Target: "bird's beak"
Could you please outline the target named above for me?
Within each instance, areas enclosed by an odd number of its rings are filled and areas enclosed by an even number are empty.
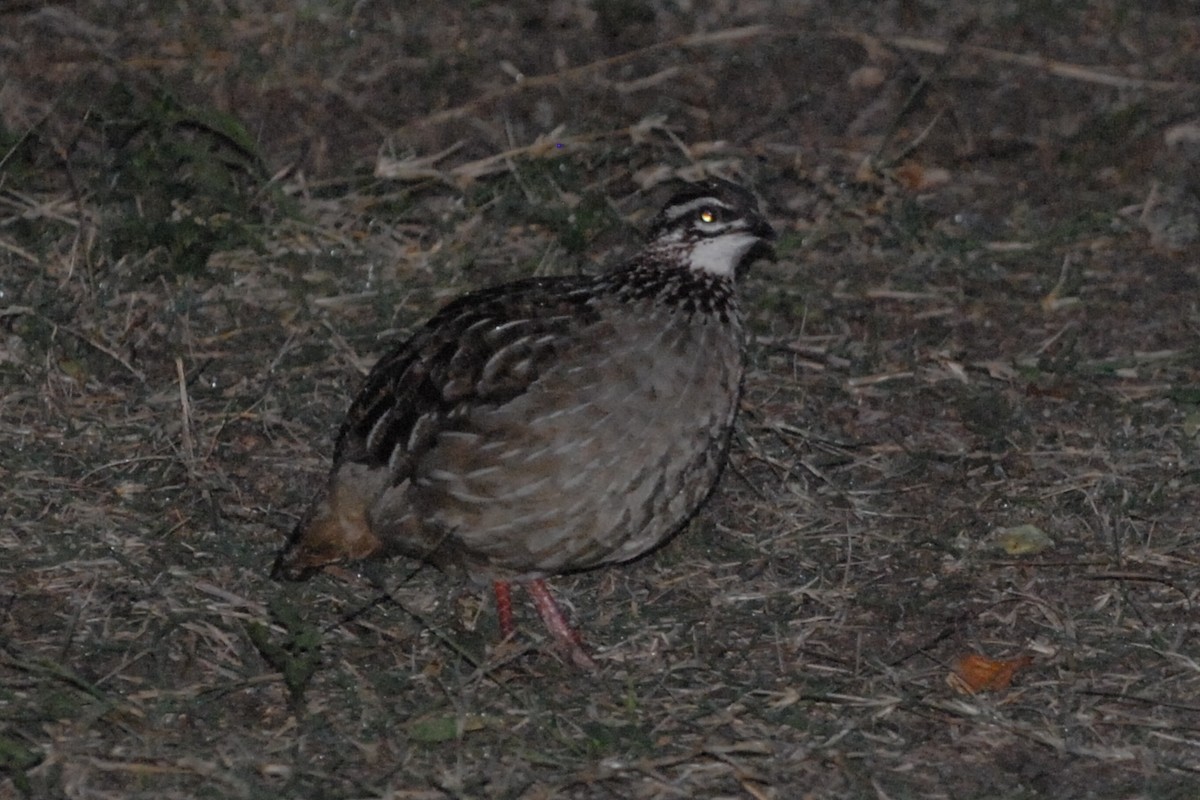
[[[777,235],[775,231],[765,218],[758,217],[751,231],[754,235],[765,241],[772,241],[776,239]]]
[[[747,263],[751,260],[759,258],[772,261],[776,260],[776,254],[773,243],[778,237],[774,229],[765,219],[760,217],[750,231],[760,240],[751,248],[746,258]]]

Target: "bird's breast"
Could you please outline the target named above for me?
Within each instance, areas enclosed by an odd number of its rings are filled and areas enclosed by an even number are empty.
[[[642,308],[606,316],[573,333],[569,342],[559,342],[555,361],[522,394],[503,403],[475,407],[450,430],[444,430],[418,466],[404,502],[417,509],[425,529],[452,540],[469,569],[488,574],[540,575],[628,560],[655,546],[693,513],[715,481],[736,410],[742,372],[742,332],[739,319],[668,310],[647,302]],[[513,343],[511,356],[499,350],[492,359],[519,358],[524,347]]]

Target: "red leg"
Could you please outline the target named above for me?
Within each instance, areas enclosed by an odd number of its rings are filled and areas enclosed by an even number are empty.
[[[583,668],[594,669],[596,665],[584,649],[581,635],[567,622],[560,608],[543,580],[539,579],[527,582],[526,587],[547,629],[558,644],[571,658],[576,665]]]
[[[501,634],[504,639],[510,639],[515,632],[515,627],[512,610],[512,603],[509,583],[504,581],[493,581],[493,588],[496,599],[496,607]]]

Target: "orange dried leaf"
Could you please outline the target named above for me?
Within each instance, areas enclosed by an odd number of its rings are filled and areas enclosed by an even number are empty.
[[[1011,527],[996,529],[995,534],[996,540],[1009,555],[1017,556],[1038,554],[1053,546],[1054,542],[1048,534],[1037,526],[1030,524],[1024,524]]]
[[[943,168],[933,167],[925,167],[917,163],[909,161],[896,168],[894,174],[898,182],[905,188],[911,191],[918,191],[927,190],[947,183],[952,179],[949,171]]]
[[[1009,686],[1017,670],[1024,668],[1033,663],[1032,657],[1027,654],[1013,659],[1001,660],[993,660],[976,653],[969,653],[960,657],[955,664],[950,683],[960,690],[967,693],[1002,690]]]
[[[922,184],[924,169],[919,165],[912,162],[906,162],[895,169],[895,176],[902,186],[910,190],[915,190],[920,188]]]

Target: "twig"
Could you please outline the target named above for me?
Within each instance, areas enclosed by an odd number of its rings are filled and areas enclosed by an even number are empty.
[[[447,122],[461,118],[480,106],[529,90],[573,81],[592,73],[659,51],[677,48],[693,48],[763,36],[771,33],[770,27],[765,25],[752,25],[705,33],[686,35],[555,73],[525,78],[499,89],[487,92],[462,105],[447,109],[410,122],[399,129],[398,133],[414,128]]]
[[[182,358],[177,356],[175,360],[176,369],[179,386],[181,409],[181,428],[182,446],[188,474],[190,480],[195,480],[195,448],[192,433],[192,417],[185,373]]]
[[[890,381],[908,379],[914,377],[915,373],[911,371],[899,371],[895,372],[856,377],[847,379],[846,384],[851,389],[859,388],[865,386],[874,385]]]
[[[932,72],[922,74],[885,131],[878,146],[870,159],[871,164],[879,164],[883,152],[888,146],[906,118],[916,109],[918,101],[924,96],[926,91],[948,68],[960,51],[963,39],[968,35],[973,26],[967,25],[956,31],[949,44],[944,44],[938,54],[940,58]],[[928,134],[941,117],[939,112],[926,129],[918,136],[917,140],[906,147],[894,158],[889,160],[885,166],[898,162],[909,155]]]
[[[36,265],[40,263],[38,258],[34,255],[15,244],[9,242],[0,237],[0,248],[8,251],[32,264]]]
[[[1058,77],[1121,88],[1135,88],[1156,91],[1200,90],[1200,83],[1165,81],[1129,77],[1116,75],[1089,67],[1055,60],[1034,54],[1019,54],[976,45],[957,45],[963,54],[976,56],[986,59],[1041,70]],[[878,39],[862,34],[848,33],[848,38],[879,40],[900,49],[939,55],[945,55],[954,45],[927,39],[903,36]]]

